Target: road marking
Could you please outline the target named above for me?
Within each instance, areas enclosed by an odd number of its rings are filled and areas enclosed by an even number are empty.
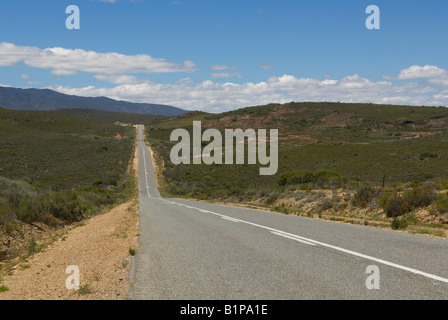
[[[351,255],[373,261],[402,270],[419,275],[423,276],[430,279],[436,280],[441,282],[448,283],[448,279],[432,274],[408,267],[360,253],[311,239],[286,232],[244,220],[237,219],[221,214],[211,211],[179,203],[161,198],[154,198],[159,200],[197,210],[201,212],[215,215],[230,221],[243,223],[267,230],[274,234],[288,238],[297,241],[311,245],[319,245],[325,247]],[[148,196],[151,197],[149,193],[149,189],[144,148],[143,149],[143,153],[146,183]]]
[[[236,223],[241,222],[239,220],[228,217],[221,217],[221,218],[229,221],[236,222]]]
[[[294,237],[283,233],[271,231],[271,233],[277,235],[290,239],[306,244],[310,245],[315,246],[316,244],[306,241],[303,240],[297,237]]]
[[[408,267],[384,260],[350,250],[311,239],[293,234],[258,224],[243,220],[238,219],[238,222],[244,223],[250,225],[270,231],[272,233],[276,233],[279,235],[286,237],[290,237],[294,240],[299,241],[299,240],[333,249],[344,253],[362,258],[380,263],[389,266],[423,276],[430,279],[436,280],[441,282],[448,283],[448,279],[432,274]],[[236,220],[234,218],[221,214],[211,211],[205,210],[195,207],[185,205],[186,207],[197,210],[202,212],[206,211],[211,214],[224,218]],[[160,200],[172,203],[176,202],[171,201],[161,198]]]
[[[147,170],[145,153],[144,142],[142,141],[141,132],[141,127],[139,127],[140,144],[139,144],[142,151],[143,157],[144,168],[145,174],[145,178],[147,193],[149,198],[151,198],[149,184],[148,179],[148,175]]]

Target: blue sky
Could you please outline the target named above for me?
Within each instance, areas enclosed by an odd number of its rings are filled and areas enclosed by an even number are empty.
[[[70,0],[7,0],[0,3],[0,84],[18,87],[50,88],[65,93],[89,96],[102,95],[117,99],[141,102],[164,103],[188,109],[216,112],[272,102],[305,101],[328,101],[365,102],[422,105],[448,105],[448,2],[439,0],[416,1],[412,0],[383,1],[379,0],[274,0],[114,0]],[[81,25],[80,30],[69,30],[65,27],[66,7],[73,4],[79,6]],[[380,30],[369,30],[365,27],[366,7],[373,4],[380,8]]]

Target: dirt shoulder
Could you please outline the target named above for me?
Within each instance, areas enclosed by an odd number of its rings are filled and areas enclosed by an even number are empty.
[[[10,275],[3,276],[2,285],[8,288],[8,292],[0,292],[0,300],[83,300],[126,299],[130,288],[129,273],[131,262],[130,248],[137,250],[138,240],[138,225],[137,202],[131,201],[120,205],[109,212],[91,219],[84,225],[73,229],[59,240],[31,258],[17,265]],[[80,290],[70,290],[66,288],[66,280],[73,273],[66,273],[66,268],[73,265],[79,267],[80,281]]]

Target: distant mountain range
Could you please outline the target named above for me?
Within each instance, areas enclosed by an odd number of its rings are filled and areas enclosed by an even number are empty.
[[[182,109],[167,105],[144,103],[134,103],[123,101],[119,101],[104,97],[83,97],[63,94],[49,89],[24,89],[8,87],[0,87],[0,106],[10,109],[17,110],[38,110],[45,111],[63,109],[71,109],[78,108],[130,113],[159,115],[168,116],[176,116],[188,112]]]

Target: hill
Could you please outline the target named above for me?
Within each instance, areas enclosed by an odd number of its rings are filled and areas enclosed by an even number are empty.
[[[134,103],[123,101],[119,101],[104,97],[83,97],[71,95],[67,95],[47,89],[25,89],[6,87],[0,87],[0,106],[10,109],[19,110],[33,110],[48,111],[60,109],[66,109],[83,108],[107,111],[111,111],[129,113],[174,116],[185,113],[186,111],[172,106],[156,104],[142,103]]]
[[[133,174],[128,171],[134,154],[135,132],[134,127],[84,119],[58,111],[19,111],[0,108],[0,260],[13,258],[34,241],[35,230],[44,230],[58,227],[85,219],[99,212],[102,208],[124,201],[134,190],[135,183]]]
[[[427,176],[437,177],[448,176],[448,168],[444,164],[448,154],[445,150],[448,125],[448,109],[441,107],[421,107],[363,104],[323,103],[290,103],[281,105],[275,104],[246,108],[220,114],[211,114],[194,112],[150,124],[151,129],[150,136],[153,141],[162,140],[169,146],[169,135],[174,128],[184,128],[191,130],[193,120],[201,120],[203,130],[208,128],[225,129],[278,129],[280,154],[278,175],[287,170],[300,169],[322,169],[335,170],[350,178],[369,181],[382,180],[382,173],[386,174],[389,182],[403,182],[423,179]],[[430,153],[438,156],[426,159],[432,164],[422,167],[421,156]]]
[[[445,209],[444,201],[448,202],[441,194],[448,188],[448,109],[443,107],[425,107],[361,104],[331,103],[309,103],[303,102],[250,107],[220,114],[191,113],[147,124],[148,137],[157,155],[159,165],[163,165],[164,195],[172,196],[255,204],[264,206],[284,212],[303,212],[312,213],[333,212],[337,214],[353,214],[349,209],[359,197],[365,200],[359,202],[364,211],[368,205],[371,215],[380,215],[400,216],[416,209],[414,201],[432,206],[426,208],[442,221],[448,221],[448,204]],[[184,128],[191,132],[194,119],[202,122],[202,130],[209,128],[219,129],[224,134],[224,129],[279,129],[278,172],[273,176],[259,176],[259,165],[173,165],[169,159],[170,150],[177,142],[170,142],[170,133],[176,128]],[[399,197],[409,193],[421,200],[405,200]],[[209,142],[202,142],[203,148]]]

